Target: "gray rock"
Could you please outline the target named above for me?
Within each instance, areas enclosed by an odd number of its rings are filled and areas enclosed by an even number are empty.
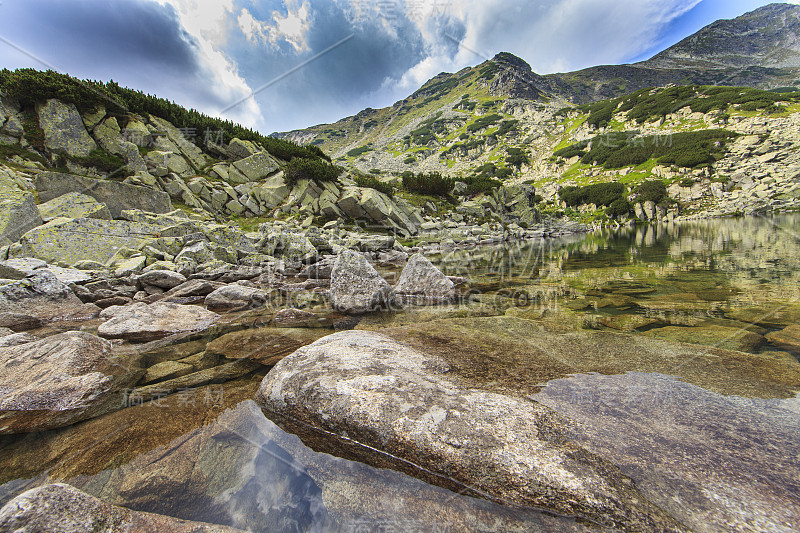
[[[17,256],[35,257],[55,264],[67,257],[72,262],[84,260],[106,263],[121,249],[138,250],[147,241],[156,237],[159,230],[157,226],[120,220],[82,219],[61,219],[54,220],[27,232],[20,240],[21,246]]]
[[[0,175],[0,246],[10,244],[17,241],[26,232],[42,224],[42,219],[34,201],[34,195],[17,189],[15,185],[9,182]]]
[[[687,531],[638,492],[633,483],[612,464],[572,443],[568,437],[570,422],[539,403],[461,387],[446,380],[447,364],[439,358],[427,356],[375,332],[347,331],[325,337],[281,360],[264,379],[255,399],[268,418],[297,435],[311,448],[384,468],[388,466],[454,490],[546,509],[561,515],[579,516],[610,527],[628,531]]]
[[[265,178],[270,174],[278,170],[279,166],[278,162],[267,152],[259,152],[250,156],[232,163],[229,173],[230,181],[238,183],[244,183],[250,181],[257,181]]]
[[[216,314],[199,307],[162,302],[152,304],[136,303],[130,305],[109,307],[102,312],[100,317],[109,319],[98,327],[98,335],[110,339],[124,339],[133,342],[144,342],[160,339],[174,334],[204,330],[215,322],[220,316]]]
[[[337,257],[331,273],[331,280],[330,295],[331,303],[335,309],[345,313],[358,314],[391,308],[395,303],[395,294],[392,288],[369,263],[363,255],[344,249]]]
[[[20,533],[32,533],[50,531],[58,531],[62,533],[148,533],[156,531],[164,533],[235,533],[241,530],[218,525],[183,520],[167,516],[131,510],[106,503],[69,485],[60,483],[46,485],[29,490],[16,497],[0,510],[0,531],[12,531]]]
[[[238,160],[246,158],[258,152],[262,151],[261,148],[257,147],[253,142],[237,138],[233,138],[225,149],[230,158],[234,160]]]
[[[39,340],[39,338],[26,332],[22,332],[18,333],[14,333],[1,337],[0,338],[0,348],[17,346],[37,341]]]
[[[165,289],[171,289],[180,285],[187,281],[186,277],[179,273],[167,270],[151,270],[138,277],[138,281],[143,284],[157,287]]]
[[[97,145],[87,132],[80,114],[74,104],[65,104],[55,99],[49,99],[43,104],[37,105],[37,111],[39,118],[39,123],[44,133],[45,147],[54,152],[63,152],[74,157],[87,157],[93,150],[97,149]]]
[[[68,174],[49,172],[43,172],[36,176],[35,187],[40,199],[45,202],[49,201],[71,192],[77,192],[89,196],[106,205],[113,218],[119,218],[123,210],[136,209],[152,213],[166,213],[173,210],[169,195],[164,192],[128,184],[105,180],[101,180]]]
[[[34,273],[35,270],[45,268],[48,266],[46,262],[35,258],[15,258],[4,261],[0,261],[0,278],[18,280],[23,279],[29,275]]]
[[[260,307],[266,304],[267,298],[266,292],[260,289],[236,284],[232,284],[218,288],[206,296],[205,301],[205,305],[209,310],[218,311],[242,310]]]
[[[0,308],[4,313],[8,313],[33,317],[40,321],[52,321],[72,319],[89,319],[97,316],[99,310],[95,305],[85,304],[63,283],[58,280],[53,273],[45,269],[40,269],[24,279],[0,287]],[[3,326],[15,328],[10,325]]]
[[[411,256],[403,270],[394,288],[396,294],[401,295],[406,300],[416,303],[443,303],[452,301],[455,297],[454,283],[420,253]]]
[[[88,333],[72,331],[51,336],[38,341],[0,349],[0,419],[0,433],[15,433],[46,430],[64,426],[108,412],[121,404],[121,389],[135,383],[142,374],[134,357],[113,357],[111,343]]]
[[[63,195],[41,204],[38,207],[40,213],[42,218],[45,222],[61,217],[68,218],[86,218],[111,219],[111,215],[107,207],[93,198],[89,196],[76,192],[72,192]]]

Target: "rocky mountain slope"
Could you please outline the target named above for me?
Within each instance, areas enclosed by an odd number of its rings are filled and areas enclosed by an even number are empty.
[[[521,59],[505,52],[480,65],[454,73],[440,73],[408,98],[382,109],[369,109],[334,123],[281,134],[277,136],[322,147],[342,165],[374,174],[387,183],[400,183],[401,176],[410,172],[440,172],[456,180],[495,179],[508,184],[531,183],[549,204],[540,206],[544,211],[595,221],[603,209],[575,214],[556,195],[561,187],[624,179],[632,206],[629,215],[648,218],[643,210],[636,211],[635,188],[644,181],[661,178],[669,188],[672,215],[703,213],[713,215],[795,208],[795,137],[793,129],[797,98],[790,85],[797,85],[800,56],[797,40],[800,17],[800,6],[774,3],[732,20],[718,21],[645,62],[629,65],[595,67],[578,72],[539,76]],[[609,171],[609,167],[581,164],[554,155],[558,150],[596,136],[624,132],[634,142],[656,135],[661,137],[707,129],[726,129],[742,136],[714,159],[686,166],[657,164],[656,159]],[[691,93],[655,90],[649,97],[660,113],[630,121],[628,102],[619,96],[644,88],[694,85]],[[729,91],[714,95],[703,86],[742,86],[740,93]],[[696,99],[723,99],[725,104],[706,109]],[[598,114],[607,115],[602,124],[595,120]],[[741,188],[737,184],[746,174],[749,178]],[[743,87],[774,88],[770,92]],[[774,158],[766,160],[777,149],[782,149]],[[761,183],[762,176],[777,182]]]

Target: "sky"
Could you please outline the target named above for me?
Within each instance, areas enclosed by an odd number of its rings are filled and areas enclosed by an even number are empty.
[[[368,107],[381,108],[406,97],[439,72],[454,72],[480,63],[502,51],[511,52],[530,63],[534,71],[541,74],[570,71],[601,64],[616,64],[644,60],[718,19],[732,18],[771,2],[760,0],[187,0],[0,0],[0,67],[51,69],[84,79],[109,80],[251,127],[265,134],[333,122]]]

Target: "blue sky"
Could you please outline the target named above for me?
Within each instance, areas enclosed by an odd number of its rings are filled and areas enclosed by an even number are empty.
[[[266,134],[339,120],[366,107],[383,107],[405,97],[437,73],[475,65],[503,50],[527,60],[536,72],[543,74],[645,59],[719,18],[732,18],[771,2],[753,0],[178,0],[3,0],[0,4],[0,67],[50,68],[82,78],[109,80],[164,97],[211,114],[239,121]]]

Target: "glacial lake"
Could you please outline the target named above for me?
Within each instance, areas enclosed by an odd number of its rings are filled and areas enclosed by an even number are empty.
[[[786,345],[772,344],[770,334],[800,322],[800,214],[792,214],[643,226],[532,242],[447,251],[429,257],[448,275],[467,277],[459,304],[410,308],[349,321],[332,319],[324,324],[427,335],[437,328],[441,343],[462,341],[461,350],[479,354],[483,362],[460,369],[460,377],[478,388],[507,389],[546,405],[575,422],[569,438],[613,463],[635,481],[641,493],[693,531],[799,531],[800,527],[800,403],[797,394],[798,359]],[[136,405],[62,429],[31,434],[0,437],[0,505],[29,488],[48,482],[67,482],[110,503],[140,510],[261,532],[332,531],[350,532],[561,531],[609,531],[586,521],[473,497],[436,487],[395,471],[378,469],[313,451],[266,419],[252,400],[266,368],[227,382],[211,384]],[[617,353],[568,354],[556,363],[525,358],[539,331],[543,335],[595,331],[614,333],[623,348]],[[695,359],[644,359],[623,347],[638,341],[698,343],[720,351],[721,355]],[[401,267],[384,264],[379,269],[391,283]],[[327,317],[325,307],[309,300],[309,308]],[[315,327],[314,339],[334,330]],[[281,307],[276,304],[260,313],[268,315]],[[499,353],[505,345],[520,353]],[[95,324],[74,325],[91,331]],[[497,354],[485,345],[499,345]]]

